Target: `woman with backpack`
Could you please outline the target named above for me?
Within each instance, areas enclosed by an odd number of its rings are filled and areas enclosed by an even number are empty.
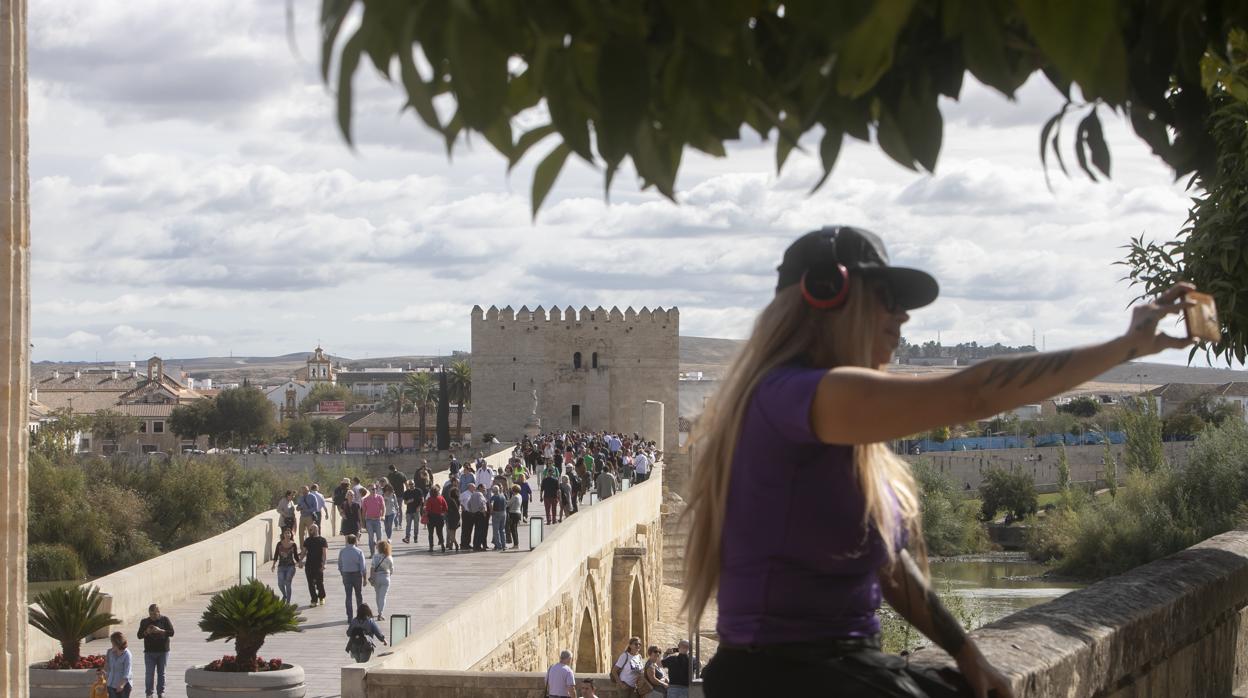
[[[345,649],[357,663],[367,662],[371,658],[375,646],[368,638],[375,637],[385,645],[386,639],[378,624],[374,621],[372,609],[366,604],[360,604],[355,617],[349,623],[346,632],[349,639]]]

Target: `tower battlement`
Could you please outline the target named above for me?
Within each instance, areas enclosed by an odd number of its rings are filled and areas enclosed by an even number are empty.
[[[675,306],[667,310],[660,306],[654,309],[643,307],[639,312],[630,306],[624,312],[614,305],[609,311],[601,306],[591,309],[585,305],[578,310],[571,306],[561,310],[557,305],[548,311],[540,305],[531,310],[525,305],[517,311],[509,305],[501,309],[492,305],[487,311],[478,305],[473,307],[471,314],[472,322],[507,323],[584,323],[593,322],[679,324],[679,310]]]

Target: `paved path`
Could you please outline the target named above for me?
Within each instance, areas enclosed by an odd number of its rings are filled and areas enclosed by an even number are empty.
[[[402,534],[395,531],[395,568],[387,600],[386,620],[379,624],[388,638],[391,613],[410,614],[412,634],[443,613],[478,592],[519,562],[528,550],[529,525],[520,522],[521,549],[504,551],[470,552],[428,552],[426,530],[420,533],[419,545],[401,543]],[[304,667],[309,698],[340,696],[340,668],[351,661],[345,650],[347,625],[343,589],[335,564],[344,539],[340,536],[332,538],[325,575],[327,597],[325,607],[307,607],[310,598],[303,570],[296,572],[292,602],[298,603],[305,618],[302,632],[270,636],[262,647],[260,657],[277,657]],[[212,594],[203,594],[161,611],[171,619],[175,629],[167,671],[167,698],[186,698],[184,672],[188,666],[205,664],[226,654],[233,654],[233,644],[220,641],[209,643],[197,624]],[[142,641],[136,638],[137,624],[125,629],[134,656],[133,697],[144,695]],[[83,645],[83,654],[103,654],[107,648],[107,640],[97,640]],[[276,575],[265,562],[258,577],[276,590]],[[373,588],[364,587],[364,601],[376,610]],[[533,500],[530,504],[530,514],[535,517],[541,514],[541,503]],[[389,649],[377,642],[377,651],[384,652]],[[576,516],[554,527],[576,522]],[[367,538],[360,546],[367,556]],[[583,506],[589,507],[590,495],[585,496]],[[537,481],[530,482],[536,494]]]

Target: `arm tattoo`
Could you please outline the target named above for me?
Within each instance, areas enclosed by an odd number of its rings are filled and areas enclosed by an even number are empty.
[[[983,382],[984,386],[995,385],[999,388],[1005,388],[1021,378],[1020,387],[1025,387],[1048,374],[1057,373],[1069,362],[1073,355],[1073,351],[1066,350],[1021,358],[999,360],[991,368]]]
[[[1136,348],[1132,348],[1128,350],[1128,351],[1124,361],[1129,361],[1134,358],[1140,354]]]

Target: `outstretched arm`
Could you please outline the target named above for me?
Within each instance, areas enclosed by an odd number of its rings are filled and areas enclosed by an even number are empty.
[[[883,594],[891,606],[916,628],[954,658],[960,670],[971,686],[977,698],[987,698],[992,690],[994,698],[1013,698],[1013,693],[1007,678],[989,664],[960,623],[944,606],[908,552],[903,550],[892,567],[881,568],[879,575]]]
[[[1112,341],[1077,349],[995,358],[958,372],[939,377],[913,377],[860,367],[834,367],[821,381],[810,411],[814,433],[825,443],[852,444],[877,443],[922,432],[940,426],[987,418],[1021,405],[1036,402],[1078,386],[1122,362],[1168,349],[1190,346],[1191,340],[1159,333],[1156,326],[1162,318],[1192,305],[1182,298],[1192,285],[1178,283],[1153,302],[1135,307],[1128,333]]]

